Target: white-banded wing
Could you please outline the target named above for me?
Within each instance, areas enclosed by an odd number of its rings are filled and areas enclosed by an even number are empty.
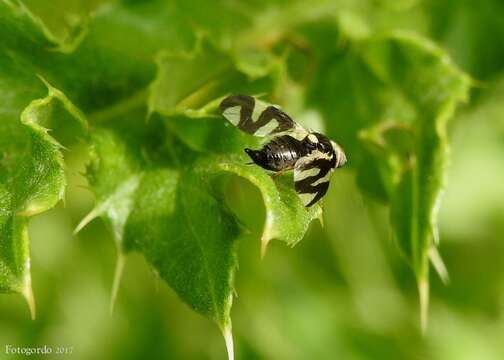
[[[277,107],[256,99],[254,97],[246,95],[231,95],[223,100],[220,105],[221,112],[226,119],[243,131],[254,136],[263,137],[284,133],[292,134],[292,136],[300,140],[308,133],[300,126],[288,115]]]
[[[329,187],[330,180],[334,167],[334,156],[333,152],[322,152],[318,150],[315,150],[297,161],[294,168],[294,183],[295,189],[303,203],[306,207],[310,207],[323,197],[326,193]]]

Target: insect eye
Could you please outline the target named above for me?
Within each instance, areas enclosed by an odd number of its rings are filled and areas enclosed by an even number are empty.
[[[307,149],[312,150],[316,149],[317,147],[317,143],[312,140],[314,139],[310,139],[310,136],[309,136],[305,139],[304,143]]]

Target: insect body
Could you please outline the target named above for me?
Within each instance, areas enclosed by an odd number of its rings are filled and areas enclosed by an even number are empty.
[[[307,150],[302,141],[296,139],[289,135],[282,135],[273,139],[269,142],[260,150],[254,150],[246,148],[245,151],[256,164],[268,170],[277,171],[281,171],[290,170],[294,168],[296,162],[303,156],[307,155]]]
[[[343,166],[346,162],[346,157],[341,147],[324,135],[316,132],[308,132],[278,108],[246,95],[233,95],[226,98],[221,102],[220,109],[224,117],[244,132],[261,137],[270,137],[269,141],[259,150],[244,149],[254,163],[268,170],[278,172],[294,169],[294,185],[296,190],[305,206],[310,207],[323,197],[328,190],[330,177],[334,169]]]

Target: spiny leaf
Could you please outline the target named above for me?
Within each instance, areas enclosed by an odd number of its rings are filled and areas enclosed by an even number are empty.
[[[466,99],[470,81],[468,77],[458,70],[443,51],[425,39],[405,33],[396,32],[383,36],[366,38],[346,47],[335,47],[318,51],[319,60],[328,71],[318,73],[311,85],[312,91],[309,97],[328,119],[336,119],[328,123],[329,133],[343,144],[358,171],[359,182],[365,191],[371,192],[374,197],[390,203],[391,224],[400,248],[411,265],[418,281],[422,310],[422,327],[426,324],[428,289],[428,270],[429,256],[437,234],[436,221],[444,175],[447,143],[446,132],[446,122],[453,114],[456,105]],[[309,38],[340,34],[334,25],[326,23],[303,30]],[[436,268],[443,269],[438,260]]]
[[[3,40],[0,44],[0,92],[2,100],[0,106],[0,249],[0,292],[8,292],[21,293],[26,299],[30,308],[32,317],[35,317],[35,304],[31,286],[29,241],[27,228],[30,217],[53,207],[64,195],[65,180],[63,169],[62,147],[48,132],[48,128],[65,124],[73,124],[73,130],[77,133],[86,125],[83,117],[62,92],[53,87],[42,78],[38,79],[35,70],[24,60],[24,54],[34,49],[56,47],[57,43],[37,19],[33,17],[21,3],[2,1],[0,5],[0,36]],[[43,96],[48,89],[48,96]]]
[[[48,30],[41,20],[28,11],[21,2],[1,0],[0,5],[0,35],[3,40],[0,46],[14,59],[28,68],[41,75],[56,87],[64,92],[82,111],[89,113],[91,122],[97,117],[101,120],[109,114],[114,104],[138,101],[137,94],[141,94],[153,78],[156,70],[153,60],[154,54],[169,42],[174,50],[183,51],[194,47],[195,37],[190,28],[176,25],[178,17],[173,8],[167,7],[159,12],[159,4],[126,3],[110,4],[104,7],[88,21],[89,27],[85,21],[72,38],[66,38],[64,45]],[[146,19],[164,31],[155,31],[156,37],[145,24]],[[124,24],[124,17],[127,13],[131,22]],[[162,28],[168,18],[171,28]]]
[[[233,173],[248,180],[258,187],[262,195],[266,210],[266,216],[264,228],[261,240],[262,242],[261,253],[264,257],[268,243],[274,239],[286,242],[290,246],[296,245],[302,238],[307,230],[309,225],[313,219],[321,218],[322,214],[321,206],[315,205],[307,210],[299,200],[294,188],[291,174],[279,177],[275,181],[261,169],[257,167],[252,167],[245,165],[245,159],[241,158],[234,161],[225,160],[217,161],[219,169],[228,172]]]
[[[23,110],[21,104],[29,98],[30,94],[6,81],[0,89],[5,100],[2,104],[0,127],[0,202],[0,246],[3,250],[0,254],[0,292],[15,292],[23,294],[29,303],[33,318],[35,310],[31,284],[29,242],[27,228],[29,218],[53,207],[64,195],[65,182],[62,146],[51,136],[43,125],[74,122],[81,126],[85,125],[85,121],[81,114],[61,92],[47,83],[48,95],[44,98],[34,100]],[[21,85],[20,80],[24,75],[21,71],[16,72],[14,67],[4,62],[1,70],[9,72],[0,74],[5,81],[12,76],[15,80],[17,86]],[[23,85],[39,89],[42,82],[34,76],[32,81],[28,81]]]
[[[194,40],[193,34],[189,27],[174,27],[177,18],[173,8],[166,7],[161,13],[154,4],[115,4],[101,11],[92,19],[93,26],[88,30],[85,18],[65,36],[56,36],[19,1],[1,0],[0,5],[0,25],[1,81],[3,114],[9,115],[13,120],[30,100],[43,96],[43,89],[35,74],[40,74],[61,89],[84,110],[92,113],[90,117],[93,121],[103,121],[114,116],[118,110],[133,108],[145,100],[143,88],[153,78],[155,67],[152,58],[159,45],[170,39],[173,48],[182,50],[191,47]],[[37,127],[37,120],[57,130],[53,133],[64,144],[73,142],[85,126],[82,116],[76,108],[69,106],[65,95],[49,85],[49,96],[34,103],[27,109],[24,117],[30,123],[31,133],[18,131],[12,122],[2,122],[2,138],[2,166],[2,206],[11,212],[2,212],[2,229],[6,231],[0,239],[4,244],[6,256],[16,257],[16,264],[3,265],[4,275],[15,265],[18,279],[26,272],[29,258],[26,234],[26,222],[21,219],[14,220],[12,213],[22,211],[27,216],[51,207],[63,194],[65,182],[59,145],[41,127]],[[146,17],[128,18],[135,21],[125,24],[121,22],[125,14],[134,10],[162,26],[169,15],[174,21],[170,22],[170,31],[157,32],[158,36],[154,37],[144,25]],[[12,199],[10,184],[15,184],[17,193],[33,197],[32,201],[25,200],[27,209],[15,209],[16,204],[22,200]],[[13,167],[14,162],[24,164],[17,157],[30,158],[24,149],[30,142],[35,156],[31,156],[32,165]],[[20,179],[34,169],[41,172],[25,186]],[[18,291],[19,285],[8,284],[7,288],[14,288]],[[69,115],[73,115],[78,121],[68,121]],[[61,104],[51,99],[65,99]],[[19,245],[19,249],[13,252],[13,247]],[[29,284],[29,278],[25,277],[25,284]],[[44,167],[55,171],[45,171]],[[12,169],[18,169],[16,175]],[[8,283],[15,281],[9,278]]]
[[[129,116],[129,122],[137,125],[124,130],[96,129],[92,137],[93,155],[87,174],[91,187],[95,191],[98,203],[95,212],[111,226],[121,252],[140,251],[163,278],[191,308],[215,321],[223,331],[230,326],[229,312],[232,300],[232,281],[236,264],[235,241],[240,232],[236,220],[223,203],[221,197],[212,186],[212,176],[205,171],[208,162],[204,157],[200,159],[187,148],[176,142],[170,144],[168,149],[150,147],[152,134],[161,130],[154,126],[155,120],[146,128],[143,123],[145,112],[139,111]],[[120,157],[122,166],[109,166]]]
[[[104,126],[95,129],[91,135],[91,161],[86,175],[97,200],[96,207],[84,221],[96,216],[102,217],[111,228],[120,253],[140,251],[162,277],[191,308],[215,321],[225,335],[230,357],[232,353],[230,309],[232,301],[234,272],[236,267],[236,240],[240,234],[239,222],[227,207],[223,192],[223,173],[233,173],[252,181],[263,193],[267,214],[263,244],[275,238],[293,245],[301,239],[312,219],[320,215],[321,209],[316,205],[307,212],[292,187],[292,179],[281,178],[274,181],[261,168],[244,166],[243,148],[248,144],[257,143],[253,137],[242,134],[215,112],[220,98],[228,92],[245,90],[271,93],[280,78],[276,73],[276,65],[270,67],[258,77],[251,77],[239,70],[232,57],[203,40],[193,53],[186,55],[161,55],[158,62],[159,73],[151,88],[149,107],[150,118],[145,122],[146,113],[143,107],[124,113],[113,113]],[[202,71],[202,65],[215,65],[214,71]],[[192,74],[195,78],[186,78],[187,74]]]
[[[396,235],[407,255],[412,261],[419,280],[427,276],[428,251],[433,242],[433,234],[438,231],[435,227],[440,192],[443,186],[447,144],[446,129],[446,122],[452,116],[457,103],[466,100],[470,80],[453,65],[441,50],[423,39],[400,33],[378,42],[372,42],[366,50],[366,59],[383,81],[402,93],[417,110],[414,121],[411,125],[413,149],[402,149],[389,142],[387,145],[393,153],[404,156],[403,170],[395,193],[392,200],[392,223],[396,230]]]

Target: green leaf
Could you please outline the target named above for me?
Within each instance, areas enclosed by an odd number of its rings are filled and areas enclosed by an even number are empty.
[[[85,126],[85,121],[82,115],[62,93],[47,83],[48,96],[31,101],[23,110],[23,105],[27,103],[34,94],[24,89],[29,88],[37,92],[43,87],[43,82],[34,76],[31,78],[15,65],[3,59],[0,66],[0,90],[3,100],[0,111],[0,246],[3,250],[0,254],[0,292],[12,292],[24,294],[34,318],[35,306],[31,286],[29,242],[27,229],[29,218],[53,207],[64,195],[65,182],[62,146],[48,134],[48,128],[44,127],[64,123],[73,123],[82,130]]]
[[[236,265],[235,241],[239,234],[239,228],[235,219],[222,203],[222,198],[214,192],[205,174],[195,165],[191,170],[162,169],[149,172],[144,175],[138,189],[138,196],[126,230],[126,240],[132,242],[129,246],[142,252],[159,273],[178,294],[183,300],[198,312],[214,320],[223,330],[230,326],[229,312],[232,302],[233,276]],[[162,206],[151,206],[156,202],[163,201]]]
[[[268,58],[262,66],[258,65],[252,68],[237,60],[228,53],[220,50],[207,39],[201,38],[191,53],[163,52],[157,56],[158,74],[150,89],[149,106],[149,112],[157,112],[164,115],[170,115],[191,110],[199,110],[199,114],[204,114],[218,105],[215,100],[229,93],[239,93],[260,94],[266,90],[274,97],[279,82],[282,80],[283,70],[282,63],[274,58]]]
[[[82,111],[88,113],[90,121],[101,121],[114,111],[113,105],[122,106],[135,106],[145,100],[147,87],[154,77],[156,69],[153,59],[156,53],[169,44],[174,51],[187,51],[193,48],[196,40],[192,28],[180,22],[178,14],[173,7],[162,7],[160,2],[130,2],[106,5],[89,21],[85,19],[63,40],[51,33],[48,28],[23,5],[17,1],[12,2],[4,0],[0,2],[0,35],[3,40],[0,46],[28,68],[41,75],[56,87],[64,92]]]
[[[59,87],[84,110],[90,113],[92,121],[106,121],[119,112],[141,106],[146,98],[144,89],[154,76],[155,65],[153,61],[155,51],[169,40],[173,48],[182,50],[192,47],[195,37],[189,28],[173,27],[178,18],[173,8],[165,7],[163,11],[159,11],[159,3],[142,4],[138,3],[116,4],[102,10],[93,20],[93,27],[88,30],[85,22],[79,23],[69,36],[56,36],[19,1],[0,1],[0,28],[2,63],[1,89],[5,88],[2,114],[7,114],[13,119],[31,99],[43,96],[43,88],[35,75],[40,74]],[[69,123],[63,110],[69,110],[68,99],[51,86],[49,96],[26,109],[26,117],[37,132],[32,134],[18,130],[11,122],[3,122],[2,143],[2,177],[2,231],[1,240],[9,251],[5,252],[6,260],[2,270],[5,280],[4,291],[20,291],[20,280],[27,290],[29,257],[25,218],[29,215],[47,209],[63,196],[65,183],[60,146],[34,124],[43,121],[57,127],[57,138],[64,143],[82,133]],[[169,31],[156,31],[167,25],[166,20],[167,15],[175,20],[170,23]],[[13,194],[14,190],[33,199],[18,200]],[[41,172],[29,181],[25,177],[36,170]],[[20,158],[30,162],[26,166],[14,167],[14,163],[24,165]],[[25,150],[30,142],[34,155]],[[72,108],[71,115],[80,114],[77,109]],[[54,99],[65,99],[60,106]],[[145,25],[146,19],[150,19],[150,27]],[[22,201],[27,209],[20,209]],[[18,212],[22,213],[24,218],[17,217]],[[64,125],[64,129],[59,129],[59,125]]]
[[[230,326],[229,313],[232,297],[232,278],[235,266],[235,241],[240,231],[235,219],[212,188],[211,179],[196,161],[191,151],[180,144],[172,144],[171,149],[177,146],[178,153],[167,162],[143,157],[142,151],[155,155],[162,149],[149,149],[146,144],[136,140],[142,135],[142,128],[136,128],[133,134],[131,128],[123,131],[107,129],[96,130],[92,135],[93,155],[87,174],[90,184],[96,194],[97,204],[92,216],[102,216],[112,228],[121,252],[126,253],[133,250],[140,251],[159,273],[189,306],[212,319],[224,330]],[[138,111],[128,118],[143,127],[141,120],[146,114]],[[145,140],[149,137],[148,132],[144,132]],[[112,161],[119,165],[114,166]]]
[[[395,88],[416,108],[415,121],[409,125],[411,129],[411,149],[388,140],[386,145],[392,153],[403,157],[403,171],[397,184],[397,188],[392,197],[392,224],[402,248],[411,262],[419,280],[427,281],[428,251],[437,232],[436,225],[437,210],[440,193],[443,185],[447,146],[446,125],[447,120],[452,117],[456,104],[467,99],[470,80],[451,63],[446,54],[432,44],[423,39],[404,34],[396,34],[387,39],[370,43],[364,56],[370,65],[384,82]]]
[[[401,32],[354,41],[345,46],[336,46],[341,35],[335,25],[329,22],[308,27],[302,30],[307,38],[333,37],[333,47],[317,50],[321,68],[310,85],[311,90],[308,96],[308,104],[317,107],[327,119],[329,133],[337,141],[342,143],[347,152],[350,162],[358,171],[358,182],[364,191],[383,201],[389,202],[392,228],[400,248],[415,272],[421,297],[422,325],[425,329],[428,293],[428,274],[429,252],[436,261],[436,268],[443,269],[435,247],[437,243],[437,213],[444,181],[444,171],[447,155],[446,121],[452,117],[456,105],[467,98],[471,80],[455,66],[444,52],[424,38]]]
[[[92,217],[101,216],[112,229],[117,242],[120,257],[131,251],[140,251],[159,274],[191,308],[215,321],[226,336],[230,336],[231,323],[229,314],[232,302],[233,278],[236,265],[236,240],[240,233],[240,227],[212,183],[214,177],[208,170],[209,160],[194,153],[179,142],[172,142],[165,148],[161,142],[157,148],[151,148],[153,134],[163,133],[161,121],[152,120],[147,127],[143,122],[146,113],[140,109],[127,117],[129,124],[126,128],[98,129],[92,135],[92,158],[87,174],[91,187],[96,194],[97,204],[90,217],[83,221],[89,221]]]
[[[286,242],[290,246],[296,245],[302,238],[307,230],[310,223],[314,219],[322,217],[322,211],[321,206],[317,205],[307,209],[301,204],[295,191],[292,178],[292,174],[288,174],[281,176],[274,180],[260,168],[245,165],[244,159],[239,159],[242,161],[218,161],[218,167],[224,171],[233,173],[248,180],[260,189],[266,209],[266,218],[262,238],[262,249],[261,253],[264,255],[268,244],[271,240],[275,239]]]
[[[504,55],[504,24],[500,15],[504,10],[504,4],[499,0],[486,0],[480,3],[478,7],[474,7],[470,2],[458,2],[453,0],[443,1],[427,0],[424,5],[431,16],[430,27],[429,31],[432,37],[443,45],[453,58],[457,59],[459,66],[473,77],[479,80],[488,80],[493,76],[498,75],[503,69],[502,59]]]

